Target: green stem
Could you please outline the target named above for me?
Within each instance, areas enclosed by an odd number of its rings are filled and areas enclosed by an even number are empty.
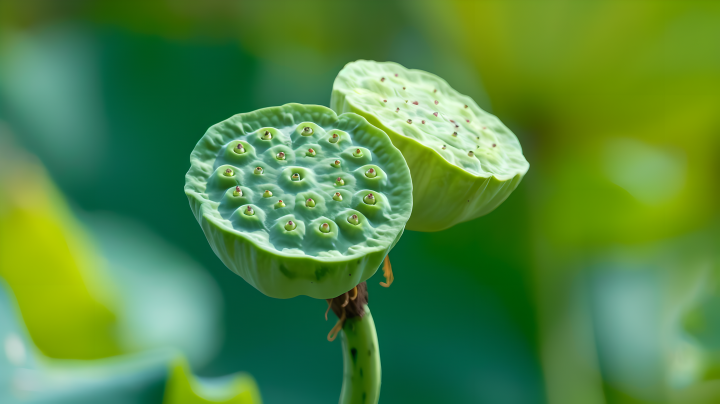
[[[375,326],[369,308],[365,304],[364,309],[365,313],[363,317],[354,317],[346,320],[342,330],[342,338],[344,365],[344,378],[339,404],[377,404],[379,399],[381,380],[381,369],[379,348]]]

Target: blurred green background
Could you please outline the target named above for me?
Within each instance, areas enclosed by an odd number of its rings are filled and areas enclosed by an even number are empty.
[[[0,275],[10,283],[35,343],[48,357],[92,359],[169,344],[184,351],[196,374],[215,377],[242,370],[254,375],[265,403],[324,403],[337,401],[342,379],[340,344],[324,339],[334,321],[324,322],[325,302],[304,297],[287,300],[268,299],[224,267],[212,252],[192,214],[182,190],[192,148],[209,126],[237,113],[292,102],[327,105],[335,75],[347,63],[356,59],[389,60],[437,74],[496,115],[518,135],[531,169],[516,191],[492,214],[438,233],[406,232],[390,255],[396,280],[390,289],[380,288],[380,273],[367,282],[381,346],[383,371],[382,403],[720,403],[720,2],[711,1],[341,1],[69,1],[0,1],[0,131],[33,166],[3,165],[6,188],[0,195],[0,227],[19,223],[26,240],[9,230],[0,239]],[[83,260],[91,272],[100,266],[136,268],[115,273],[122,281],[100,281],[107,301],[88,297],[94,318],[108,327],[83,329],[74,313],[46,328],[35,287],[16,280],[18,273],[57,273],[56,262],[38,262],[47,239],[47,226],[28,227],[15,219],[9,206],[43,213],[55,203],[33,204],[34,197],[14,197],[19,188],[44,189],[40,166],[68,202],[67,211],[87,232],[99,261]],[[163,270],[169,280],[175,267],[186,267],[203,286],[193,293],[192,282],[175,287],[148,275]],[[154,337],[148,327],[158,321],[194,330],[188,338]],[[55,338],[58,330],[70,339],[85,338],[86,348],[73,352]],[[146,316],[123,329],[132,311]],[[121,332],[131,328],[142,330],[135,336]],[[184,306],[181,291],[191,297]],[[54,292],[64,288],[49,281]]]

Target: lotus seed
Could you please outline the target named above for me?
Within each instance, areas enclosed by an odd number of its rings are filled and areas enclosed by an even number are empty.
[[[387,103],[387,99],[383,99],[383,102]]]
[[[363,198],[363,200],[366,204],[373,205],[376,203],[376,199],[371,192]]]
[[[233,192],[233,196],[238,197],[240,197],[244,194],[239,186],[236,186]]]
[[[272,139],[272,135],[270,131],[265,131],[263,135],[262,136],[262,140],[270,140]]]
[[[466,119],[466,122],[469,123],[470,123],[470,120]]]
[[[333,134],[331,138],[328,140],[332,143],[337,143],[339,139],[339,136],[337,134]]]
[[[438,105],[439,104],[438,100],[436,100],[434,101],[435,105]]]
[[[224,175],[229,177],[234,175],[234,171],[231,169],[229,168],[225,170],[223,174],[224,174]]]
[[[259,175],[263,173],[263,168],[261,167],[256,167],[254,170],[254,174]]]
[[[446,149],[446,145],[443,145],[442,148],[444,151]]]
[[[468,108],[468,105],[464,105],[464,108]]]
[[[410,119],[408,119],[407,122],[408,124],[412,124],[412,120]]]
[[[425,120],[420,121],[423,123],[421,124],[425,124]]]
[[[433,93],[436,93],[437,91],[437,89],[435,89],[434,88]]]
[[[395,111],[396,113],[399,112],[399,107],[395,109],[397,110]]]
[[[452,136],[455,137],[459,136],[458,135],[457,132],[453,132]]]
[[[291,220],[287,222],[284,227],[286,231],[290,231],[294,230],[297,227],[295,223]]]
[[[313,130],[311,127],[304,127],[302,131],[302,135],[304,136],[308,136],[312,135],[314,131]]]
[[[438,117],[438,112],[433,112],[433,115],[436,117]]]
[[[474,153],[473,151],[469,151],[468,154],[469,157],[474,157]]]
[[[385,79],[383,76],[381,79],[381,82],[384,82],[385,80]]]
[[[492,147],[496,147],[496,144],[492,144]]]
[[[335,183],[337,186],[341,186],[345,185],[345,183],[343,179],[339,177],[338,177]]]
[[[324,223],[320,225],[320,231],[323,233],[329,233],[330,231],[330,227],[328,223]]]
[[[232,150],[237,154],[241,154],[245,153],[245,150],[242,144],[240,143],[236,144],[238,145]]]
[[[272,192],[269,190],[265,190],[262,197],[267,198],[272,196]]]
[[[354,157],[361,157],[363,155],[362,150],[358,148],[358,150],[357,148],[353,154]]]
[[[413,101],[412,104],[417,105],[419,105],[418,101]]]
[[[316,206],[316,205],[315,201],[311,198],[308,198],[306,202],[306,207],[310,207],[311,208]]]
[[[336,201],[342,201],[342,195],[338,192],[337,192],[333,195],[333,199]]]
[[[277,159],[280,160],[285,160],[285,153],[283,152],[279,152],[276,156]]]
[[[334,164],[335,167],[339,167],[341,165],[341,161],[339,160],[335,160],[333,164]]]
[[[402,87],[403,90],[406,90],[406,87]]]
[[[300,181],[301,178],[299,173],[293,173],[291,176],[291,180],[294,181]]]
[[[313,157],[317,154],[316,153],[314,150],[315,149],[309,148],[307,152],[307,155]]]
[[[282,200],[278,200],[278,201],[275,205],[276,208],[282,208],[286,206]]]
[[[358,225],[359,224],[359,220],[357,215],[355,214],[352,215],[347,218],[348,222],[354,225]]]
[[[396,72],[394,76],[397,77],[398,77],[398,75]]]
[[[252,216],[256,213],[255,212],[251,206],[247,206],[247,208],[243,213],[248,216]]]
[[[375,178],[377,175],[377,171],[372,168],[371,168],[366,171],[365,175],[370,178]]]

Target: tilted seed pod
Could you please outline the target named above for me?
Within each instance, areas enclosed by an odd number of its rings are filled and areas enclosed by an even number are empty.
[[[226,266],[266,295],[278,298],[291,298],[300,294],[328,300],[341,295],[372,276],[401,235],[412,210],[412,183],[405,159],[383,131],[370,124],[361,116],[351,113],[339,115],[326,107],[289,104],[236,115],[211,127],[191,153],[191,167],[186,176],[185,190],[193,212],[213,250]],[[236,153],[237,144],[242,144],[243,154]],[[372,194],[371,205],[365,202],[368,194]]]
[[[484,111],[469,97],[459,93],[440,77],[420,70],[410,70],[396,63],[359,60],[348,64],[340,71],[334,83],[330,106],[338,113],[353,112],[363,116],[372,124],[386,132],[405,158],[412,174],[414,203],[412,215],[406,229],[421,231],[438,231],[489,213],[505,200],[517,186],[529,168],[517,138],[498,118]]]

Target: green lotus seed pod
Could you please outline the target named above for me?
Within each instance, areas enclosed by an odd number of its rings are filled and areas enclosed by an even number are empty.
[[[352,112],[362,115],[372,124],[384,130],[404,156],[412,173],[414,203],[412,215],[407,225],[408,229],[420,231],[438,231],[489,213],[507,198],[519,183],[529,167],[516,136],[494,116],[482,110],[470,97],[460,94],[439,77],[421,70],[410,70],[391,62],[377,62],[361,60],[347,64],[339,73],[334,83],[330,106],[339,113]]]
[[[355,113],[337,115],[326,107],[289,104],[236,115],[211,127],[193,150],[185,188],[192,210],[212,248],[225,265],[269,297],[284,298],[305,295],[321,299],[338,297],[373,275],[400,236],[412,211],[412,183],[409,170],[402,155],[383,132]],[[241,141],[245,152],[240,155],[232,151]],[[371,192],[375,203],[369,205],[362,200]],[[359,148],[364,156],[353,159],[352,152]],[[364,174],[372,167],[377,177],[369,178]],[[229,167],[235,175],[228,178],[222,174]],[[330,143],[331,134],[338,134],[339,142]],[[312,134],[306,136],[304,127],[312,127]],[[281,150],[285,155],[285,160],[276,159]],[[264,138],[265,131],[272,135],[268,140]],[[334,166],[336,159],[343,164]]]

